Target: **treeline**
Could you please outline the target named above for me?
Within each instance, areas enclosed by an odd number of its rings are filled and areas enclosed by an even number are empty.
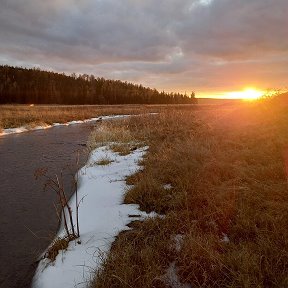
[[[177,93],[171,93],[159,92],[155,89],[148,88],[119,80],[108,80],[90,75],[85,74],[77,76],[75,73],[69,76],[59,73],[43,71],[35,68],[31,69],[7,66],[0,66],[0,104],[10,104],[14,103],[29,104],[109,104],[192,104],[197,102],[193,91],[190,97]]]

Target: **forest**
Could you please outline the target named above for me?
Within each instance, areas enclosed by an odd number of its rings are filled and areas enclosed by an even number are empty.
[[[86,104],[104,104],[108,105],[119,104],[196,104],[197,100],[193,91],[190,96],[185,94],[160,92],[154,89],[131,83],[118,80],[108,80],[101,77],[96,77],[93,75],[84,74],[76,75],[75,73],[68,75],[61,73],[43,71],[37,68],[30,69],[19,67],[6,66],[0,66],[0,104],[69,104],[73,105]]]

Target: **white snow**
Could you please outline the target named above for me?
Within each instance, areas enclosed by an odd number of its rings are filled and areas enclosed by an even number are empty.
[[[4,131],[0,132],[0,136],[8,134],[16,133],[20,133],[28,131],[28,129],[22,126],[23,127],[13,128],[4,129],[2,130]]]
[[[180,234],[176,234],[178,235],[175,235],[173,241],[174,239],[175,248],[178,253],[181,251],[183,245],[184,239],[184,235]]]
[[[177,271],[179,269],[177,269],[175,261],[171,263],[166,272],[166,273],[162,278],[164,281],[168,286],[168,287],[177,288],[192,288],[192,286],[190,284],[186,283],[182,284],[178,276]]]
[[[230,240],[227,234],[223,233],[222,234],[222,240],[221,238],[220,242],[229,243],[230,241]]]
[[[166,184],[162,187],[166,190],[171,190],[173,188],[172,184],[168,183],[170,184]]]
[[[176,264],[176,260],[170,263],[170,264],[164,275],[160,277],[168,287],[175,288],[189,288],[193,287],[190,284],[186,283],[182,284],[180,280],[178,274],[178,268]],[[171,237],[172,242],[175,249],[178,254],[181,251],[183,244],[185,236],[186,235],[178,234]]]
[[[127,224],[133,220],[142,219],[149,216],[154,217],[155,214],[148,215],[138,209],[138,205],[130,204],[122,204],[126,186],[123,178],[134,173],[141,168],[138,163],[144,155],[148,147],[141,148],[134,151],[130,155],[122,156],[109,150],[107,145],[96,149],[91,153],[89,161],[78,173],[79,180],[78,185],[78,199],[84,197],[79,208],[79,217],[81,240],[81,244],[78,244],[74,241],[70,242],[68,249],[59,254],[53,264],[47,259],[42,259],[39,264],[33,280],[32,288],[69,288],[73,287],[82,288],[87,286],[91,277],[95,277],[95,270],[100,267],[102,258],[109,252],[112,243],[119,232],[128,229]],[[94,165],[99,158],[108,157],[114,161],[110,164],[105,166]],[[71,208],[75,210],[76,204],[75,194],[69,201]],[[64,231],[63,226],[59,230],[58,236],[63,235]],[[133,214],[133,218],[128,216]],[[135,214],[140,216],[135,218]]]

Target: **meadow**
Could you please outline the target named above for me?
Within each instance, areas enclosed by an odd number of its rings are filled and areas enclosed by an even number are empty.
[[[130,224],[131,230],[123,232],[118,236],[104,262],[102,269],[96,272],[92,288],[118,287],[288,287],[288,204],[287,182],[288,160],[288,122],[287,107],[271,100],[267,100],[240,105],[216,107],[212,109],[167,109],[158,115],[139,117],[105,124],[105,135],[92,134],[89,142],[93,147],[93,139],[98,143],[103,138],[111,137],[111,141],[119,140],[125,147],[116,148],[128,154],[127,142],[144,143],[150,147],[148,153],[143,162],[143,171],[126,178],[127,190],[124,203],[137,203],[144,212],[156,211],[160,216],[143,222],[135,221]],[[180,286],[186,284],[192,286]]]
[[[8,105],[0,106],[0,123],[3,128],[78,120],[109,114],[143,114],[149,112],[157,112],[157,114],[100,123],[90,137],[87,145],[92,149],[104,142],[113,142],[112,149],[122,155],[128,154],[139,145],[149,145],[149,150],[142,163],[143,170],[127,178],[127,189],[124,202],[128,204],[139,204],[141,210],[148,212],[155,211],[160,216],[143,222],[135,221],[130,224],[131,230],[120,233],[108,255],[103,255],[103,267],[96,272],[90,288],[120,287],[288,287],[288,198],[287,183],[288,161],[288,122],[287,105],[275,98],[252,102],[217,105],[147,105],[91,106],[13,106]]]
[[[24,126],[33,128],[33,127],[45,124],[50,125],[54,123],[66,123],[75,120],[83,120],[99,116],[119,114],[140,114],[152,112],[158,112],[164,110],[169,110],[173,109],[177,110],[194,109],[200,109],[204,108],[207,109],[214,104],[231,104],[231,101],[224,100],[198,99],[200,105],[190,104],[171,104],[145,105],[141,104],[111,105],[32,105],[15,104],[5,105],[0,105],[0,129],[13,128]],[[236,105],[240,101],[234,101]]]
[[[68,105],[4,105],[0,105],[0,129],[11,128],[26,126],[31,127],[46,124],[50,125],[54,123],[64,123],[75,120],[83,120],[96,117],[101,115],[124,114],[135,114],[142,113],[146,110],[144,106],[136,105],[118,105],[113,106],[107,105],[74,105],[76,106]]]

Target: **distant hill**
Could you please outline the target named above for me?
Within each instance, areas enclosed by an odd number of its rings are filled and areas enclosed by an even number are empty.
[[[196,98],[178,93],[170,93],[160,92],[155,89],[148,88],[143,86],[117,80],[110,80],[85,74],[77,76],[75,73],[69,76],[67,75],[53,72],[43,71],[39,69],[30,69],[7,66],[0,66],[0,104],[18,103],[23,104],[116,104],[193,104],[197,102]]]

